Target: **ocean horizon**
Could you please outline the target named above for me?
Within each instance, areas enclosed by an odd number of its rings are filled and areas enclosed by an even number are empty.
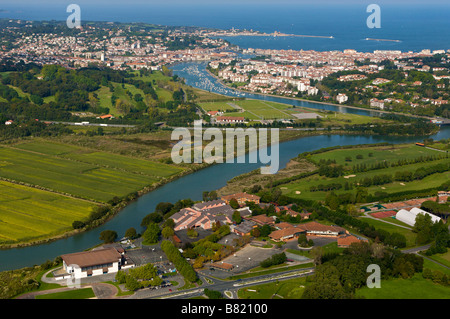
[[[417,52],[424,49],[437,50],[450,50],[450,4],[398,4],[381,5],[381,28],[368,29],[366,21],[370,14],[366,10],[369,3],[316,5],[296,3],[286,3],[282,4],[266,3],[256,5],[247,3],[237,4],[210,3],[192,5],[187,2],[176,4],[159,4],[149,3],[108,5],[97,3],[80,4],[82,21],[133,22],[139,22],[172,26],[192,26],[223,29],[249,29],[269,33],[276,31],[289,34],[323,36],[332,36],[333,38],[277,37],[230,37],[225,39],[243,48],[309,50],[326,51],[352,49],[363,52],[372,52],[376,50],[396,50]],[[0,18],[31,20],[50,20],[65,21],[70,14],[66,12],[68,3],[51,4],[46,2],[37,4],[0,3]],[[372,41],[365,38],[397,40],[399,42],[387,41]]]

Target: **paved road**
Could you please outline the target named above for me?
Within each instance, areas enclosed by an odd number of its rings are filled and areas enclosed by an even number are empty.
[[[50,122],[53,124],[75,125],[80,126],[88,126],[107,127],[115,127],[134,128],[135,126],[135,125],[115,124],[94,123],[89,123],[81,124],[81,122],[69,122],[51,121],[41,121],[44,122]]]
[[[376,218],[372,216],[367,212],[364,212],[365,217],[368,218],[372,219],[389,224],[399,227],[404,228],[409,230],[413,230],[411,229],[413,228],[405,226],[394,223],[384,220],[380,218]]]
[[[205,288],[221,292],[223,293],[227,291],[232,293],[234,298],[237,298],[237,290],[243,287],[281,280],[289,279],[293,277],[300,277],[312,275],[314,272],[314,267],[310,267],[308,268],[286,271],[276,273],[267,275],[256,276],[251,278],[239,280],[222,280],[202,274],[198,275],[204,283],[202,286],[182,291],[170,292],[163,293],[157,296],[153,296],[153,298],[167,298],[184,299],[202,295]],[[208,278],[213,283],[210,283],[204,278]],[[139,298],[136,294],[134,297]]]

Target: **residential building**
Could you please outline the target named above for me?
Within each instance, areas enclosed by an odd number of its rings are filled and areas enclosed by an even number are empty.
[[[220,198],[228,204],[229,204],[232,199],[236,199],[239,205],[245,205],[247,201],[248,202],[252,202],[256,204],[260,204],[260,197],[256,195],[248,194],[245,192],[241,193],[239,193],[228,195],[223,196]]]
[[[384,101],[382,100],[376,99],[378,98],[374,98],[370,100],[370,106],[372,107],[381,108],[379,109],[384,109]]]
[[[223,200],[216,200],[196,204],[189,208],[185,208],[171,216],[175,223],[174,231],[176,231],[200,227],[206,230],[211,229],[215,223],[219,222],[221,224],[232,224],[232,216],[234,209]]]
[[[348,96],[345,94],[339,93],[336,97],[336,101],[341,104],[346,102],[347,100],[348,102]]]
[[[223,116],[218,116],[217,118],[216,116],[216,121],[220,123],[244,123],[245,118],[243,117],[224,116]]]

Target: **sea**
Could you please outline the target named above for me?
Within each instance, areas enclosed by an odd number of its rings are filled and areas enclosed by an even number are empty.
[[[157,1],[151,0],[145,1],[133,0],[127,1],[109,0],[88,1],[84,0],[60,1],[51,0],[35,1],[28,0],[6,1],[0,0],[0,18],[31,20],[55,20],[66,21],[71,12],[67,13],[67,6],[71,3],[79,4],[81,11],[81,23],[88,21],[126,22],[140,22],[163,25],[178,26],[193,26],[224,29],[238,29],[255,30],[268,33],[276,31],[289,34],[331,37],[327,38],[297,37],[260,37],[250,36],[229,37],[225,39],[243,48],[309,50],[326,51],[352,49],[362,52],[372,52],[376,50],[394,50],[418,52],[424,49],[435,50],[450,50],[450,4],[449,0],[409,1],[396,0],[324,1],[310,1],[296,0],[286,1],[250,0],[184,1],[176,0]],[[366,22],[373,12],[368,12],[368,6],[373,3],[378,4],[380,28],[370,28]],[[398,41],[382,41],[366,40],[367,38]]]

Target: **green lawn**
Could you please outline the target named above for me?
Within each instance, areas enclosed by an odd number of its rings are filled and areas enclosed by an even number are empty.
[[[93,292],[92,288],[82,288],[80,289],[75,289],[62,292],[61,292],[39,295],[36,296],[36,299],[85,299],[94,298],[95,296],[94,292]]]
[[[300,299],[303,293],[306,284],[306,280],[303,276],[302,278],[300,278],[278,281],[242,288],[238,290],[238,295],[239,299]]]
[[[310,199],[315,200],[324,200],[328,192],[322,191],[310,192],[310,186],[326,185],[334,183],[342,184],[343,188],[333,191],[337,194],[355,192],[355,189],[351,190],[345,190],[345,182],[357,182],[362,180],[367,177],[371,178],[377,175],[389,175],[394,176],[397,171],[414,171],[422,167],[428,167],[436,165],[440,163],[448,163],[450,159],[442,159],[434,161],[414,164],[397,167],[393,167],[352,174],[348,173],[349,175],[333,178],[329,178],[316,174],[312,176],[283,185],[284,189],[283,194],[296,198]],[[442,173],[429,175],[421,180],[417,180],[409,182],[402,182],[396,181],[387,184],[367,187],[369,194],[373,194],[377,191],[391,193],[406,191],[427,189],[433,187],[438,187],[450,179],[450,171]],[[339,163],[341,157],[337,156],[335,160]]]
[[[331,159],[336,161],[336,164],[342,165],[346,165],[350,167],[354,165],[361,164],[371,165],[382,161],[395,162],[399,160],[407,159],[411,160],[423,156],[438,156],[445,155],[444,153],[417,146],[414,144],[405,144],[401,145],[393,145],[369,147],[359,147],[343,149],[339,149],[317,154],[311,156],[311,160],[318,162],[322,159],[325,160]],[[345,159],[349,156],[352,161],[348,163]],[[363,159],[357,159],[356,155],[362,155]],[[404,167],[400,167],[397,169],[404,169]],[[372,156],[368,155],[372,152]]]
[[[426,256],[426,257],[434,260],[448,267],[450,267],[450,249],[448,249],[448,250],[446,253],[442,254],[435,254],[431,256]],[[447,273],[450,275],[450,271],[449,269]]]
[[[226,116],[243,116],[251,120],[272,119],[279,119],[284,118],[295,119],[291,114],[296,112],[292,110],[290,105],[266,101],[247,99],[248,100],[228,101],[206,102],[200,103],[200,106],[206,111],[230,111],[234,110],[233,104],[242,108],[245,112],[227,112]]]
[[[377,229],[383,229],[389,232],[389,233],[396,232],[401,234],[405,236],[407,245],[407,247],[412,247],[416,246],[415,239],[416,241],[416,233],[414,233],[410,230],[390,224],[384,222],[379,220],[376,220],[369,218],[360,217],[361,220],[368,223],[368,224],[372,225]]]
[[[421,274],[416,274],[412,279],[398,279],[400,278],[385,280],[381,280],[381,288],[372,288],[364,287],[356,291],[356,296],[360,297],[364,297],[368,299],[448,299],[450,295],[450,287],[447,287],[434,283],[430,280],[424,279]]]

